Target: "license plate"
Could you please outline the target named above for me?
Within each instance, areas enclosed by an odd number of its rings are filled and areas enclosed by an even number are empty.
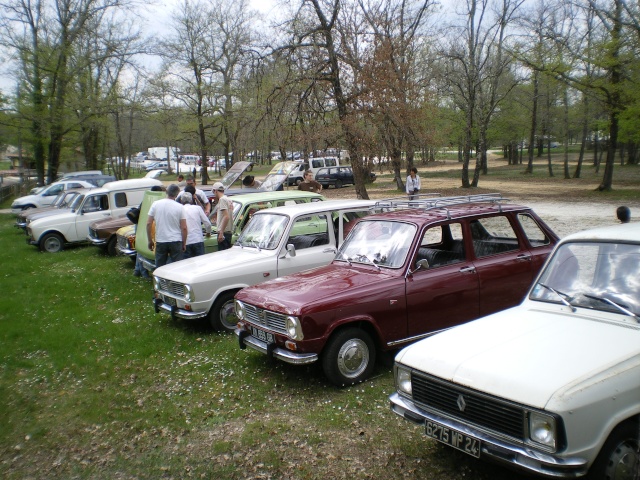
[[[452,429],[431,421],[426,421],[425,432],[427,436],[461,451],[477,458],[481,457],[480,456],[481,441],[477,439]]]
[[[274,343],[274,338],[273,334],[264,331],[251,326],[251,330],[252,336],[267,343]]]
[[[176,306],[176,299],[173,298],[168,296],[162,295],[162,299],[164,303],[170,306]]]

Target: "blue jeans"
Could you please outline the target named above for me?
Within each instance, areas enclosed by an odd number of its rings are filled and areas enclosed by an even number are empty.
[[[227,249],[231,248],[231,242],[232,236],[231,232],[223,232],[224,238],[223,242],[219,242],[218,245],[218,251],[226,250]]]
[[[188,244],[184,253],[183,259],[191,258],[205,254],[204,242],[198,242],[196,243]]]
[[[156,243],[155,250],[155,258],[156,268],[166,265],[167,263],[179,261],[183,259],[182,241],[175,241],[173,242],[166,242]]]

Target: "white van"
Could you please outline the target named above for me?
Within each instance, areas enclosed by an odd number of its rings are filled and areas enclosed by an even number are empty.
[[[324,157],[317,157],[309,159],[309,169],[313,172],[314,176],[322,168],[339,166],[343,165],[338,157],[330,156]]]
[[[131,208],[140,204],[145,191],[154,186],[161,186],[163,182],[153,179],[144,178],[115,181],[106,184],[101,188],[93,189],[86,194],[82,203],[73,209],[66,209],[59,214],[35,220],[26,227],[27,243],[38,246],[42,251],[51,252],[57,252],[63,249],[65,244],[85,241],[89,231],[89,225],[94,221],[123,215]]]

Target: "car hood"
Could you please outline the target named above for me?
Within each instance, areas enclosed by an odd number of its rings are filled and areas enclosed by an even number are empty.
[[[25,195],[27,196],[23,196],[16,199],[12,202],[12,206],[17,205],[24,205],[26,204],[35,202],[40,197],[37,195]]]
[[[544,409],[553,398],[570,398],[572,394],[613,375],[623,362],[640,363],[640,326],[628,316],[628,323],[620,323],[622,316],[581,310],[572,314],[567,307],[525,301],[522,305],[457,327],[421,341],[402,350],[396,357],[397,362],[446,380],[533,407]]]
[[[310,313],[316,305],[321,304],[325,310],[329,302],[337,308],[341,303],[341,297],[346,298],[349,304],[357,294],[356,289],[380,282],[385,282],[389,276],[397,277],[384,270],[379,271],[374,268],[356,266],[348,267],[343,261],[285,276],[244,289],[239,293],[237,298],[253,305],[258,305],[263,308],[284,314],[299,315]]]
[[[32,209],[27,210],[28,213],[21,215],[24,219],[24,220],[33,221],[37,219],[49,216],[58,214],[65,211],[69,211],[69,208],[47,207],[42,207],[44,208]]]
[[[247,270],[242,267],[254,269],[256,263],[265,258],[273,257],[274,251],[236,246],[221,252],[215,252],[169,264],[156,269],[154,275],[177,282],[187,284],[192,284],[212,278],[220,278],[228,276],[231,271],[236,270],[240,276]]]
[[[100,229],[109,229],[114,231],[123,226],[129,225],[133,223],[125,216],[117,216],[119,217],[105,219],[96,221],[91,224],[90,227],[97,230]]]

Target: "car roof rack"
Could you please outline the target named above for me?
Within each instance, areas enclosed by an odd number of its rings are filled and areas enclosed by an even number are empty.
[[[440,194],[423,194],[416,196],[419,198],[410,200],[405,197],[391,198],[378,201],[375,206],[377,208],[385,208],[402,209],[400,208],[429,210],[442,209],[447,210],[447,215],[450,220],[451,216],[448,207],[479,203],[494,203],[498,205],[501,212],[501,207],[500,203],[509,200],[502,197],[501,193],[488,193],[486,194],[479,194],[463,196],[441,197],[432,198]]]

